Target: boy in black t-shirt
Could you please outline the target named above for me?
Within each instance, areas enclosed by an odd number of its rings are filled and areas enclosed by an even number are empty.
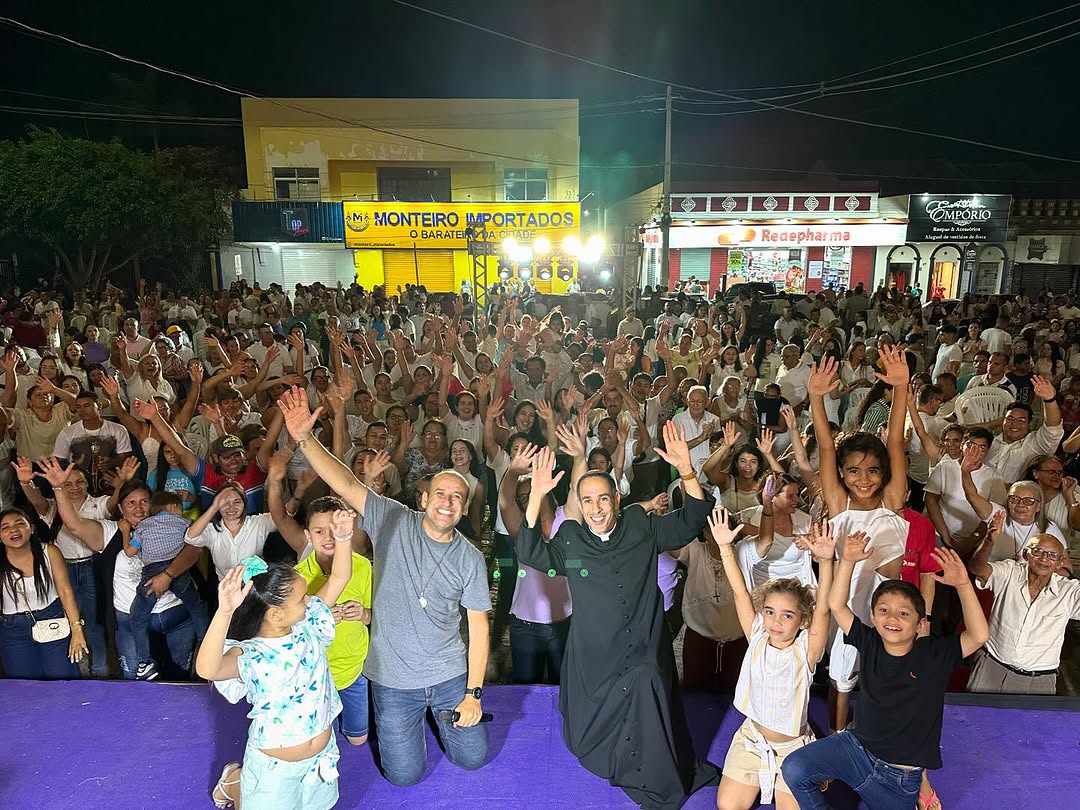
[[[964,565],[955,552],[943,547],[932,552],[944,574],[933,574],[936,581],[955,587],[961,600],[966,628],[962,636],[916,638],[920,623],[925,617],[925,603],[916,586],[897,579],[879,584],[871,601],[873,628],[865,626],[847,606],[851,578],[856,563],[871,556],[866,533],[859,532],[848,536],[829,596],[829,606],[849,645],[858,648],[861,662],[859,699],[855,727],[812,743],[788,755],[782,766],[783,777],[802,810],[828,808],[818,784],[835,778],[852,786],[872,810],[911,810],[916,804],[924,770],[941,768],[940,745],[944,696],[951,671],[961,659],[974,653],[986,640],[990,632]],[[814,545],[835,543],[826,530],[815,530]]]

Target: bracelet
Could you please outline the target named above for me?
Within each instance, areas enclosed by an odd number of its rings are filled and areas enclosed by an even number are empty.
[[[680,479],[684,481],[689,481],[696,480],[697,476],[697,472],[692,471],[689,473],[684,474],[680,473]]]
[[[303,439],[297,440],[297,446],[301,448],[304,448],[310,436],[308,437]]]
[[[169,577],[170,581],[175,580],[176,577],[172,574],[171,574],[167,569],[162,571],[162,573]]]
[[[351,536],[343,537],[334,536],[334,540],[338,543],[342,543],[351,542],[352,538]]]

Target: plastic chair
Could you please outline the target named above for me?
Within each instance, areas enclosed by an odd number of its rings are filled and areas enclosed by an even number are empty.
[[[987,386],[981,386],[974,388],[970,388],[955,398],[955,411],[957,423],[963,425],[987,423],[1002,417],[1008,406],[1015,400],[1011,393],[999,388]]]

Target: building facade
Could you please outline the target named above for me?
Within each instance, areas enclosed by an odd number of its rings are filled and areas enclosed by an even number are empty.
[[[465,223],[464,210],[482,210],[504,226],[481,235],[493,237],[500,232],[534,233],[533,222],[551,222],[553,212],[559,213],[556,237],[576,232],[579,189],[578,101],[573,99],[243,99],[242,108],[248,186],[244,200],[234,208],[234,244],[221,249],[220,272],[224,285],[238,277],[267,284],[358,282],[367,289],[386,284],[388,293],[407,282],[424,284],[432,291],[452,291],[473,280],[474,262],[468,251],[463,229],[449,226],[451,219]],[[430,223],[430,227],[405,228],[406,239],[371,240],[377,211],[385,222],[388,211],[396,222]],[[556,278],[536,282],[539,290],[557,292],[567,283]],[[496,258],[491,257],[489,282],[496,281]]]

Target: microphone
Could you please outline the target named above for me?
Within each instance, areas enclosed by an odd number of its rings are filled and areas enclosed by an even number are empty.
[[[455,723],[460,720],[460,712],[453,710],[440,710],[436,716],[439,721]],[[491,722],[493,719],[493,713],[483,712],[480,719],[481,723]]]

